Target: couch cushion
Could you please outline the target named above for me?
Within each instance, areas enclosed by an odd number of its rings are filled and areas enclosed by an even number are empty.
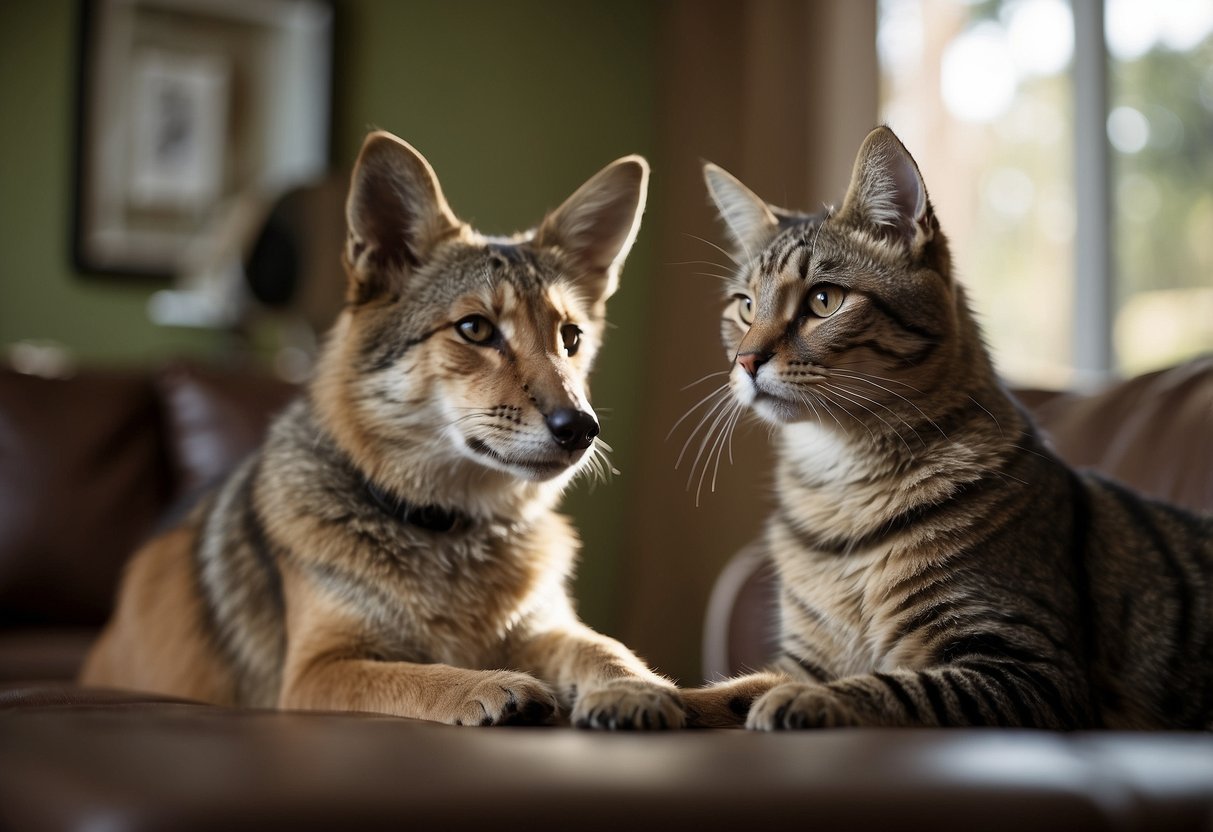
[[[0,369],[0,679],[64,679],[75,675],[89,638],[87,627],[100,625],[109,614],[122,565],[142,540],[160,525],[172,522],[199,492],[224,474],[259,444],[271,415],[295,394],[295,387],[258,372],[209,369],[176,364],[159,373],[84,372],[66,379],[47,379]]]
[[[109,612],[120,567],[172,498],[171,476],[162,444],[160,413],[155,390],[144,376],[92,372],[65,379],[44,379],[0,368],[0,627],[18,625],[84,625],[101,623]]]
[[[247,371],[230,371],[183,364],[170,367],[157,376],[156,384],[164,400],[168,425],[169,449],[182,494],[188,497],[216,483],[259,445],[271,420],[298,392],[298,387],[262,373]]]
[[[16,627],[0,629],[0,684],[11,682],[48,681],[70,680],[76,676],[96,635],[96,629],[92,627],[76,628],[38,628]]]
[[[1036,392],[1021,395],[1060,456],[1075,467],[1093,468],[1146,494],[1196,511],[1213,512],[1213,354],[1164,371],[1147,374],[1113,385],[1094,395],[1064,394],[1043,397]]]

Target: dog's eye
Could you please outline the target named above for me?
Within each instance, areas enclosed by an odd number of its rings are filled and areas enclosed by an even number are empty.
[[[565,324],[560,331],[564,347],[568,356],[571,357],[575,355],[579,349],[581,332],[580,328],[573,324]]]
[[[464,318],[456,323],[456,328],[461,336],[470,343],[479,344],[484,344],[491,340],[495,334],[496,330],[490,321],[481,315],[472,315]]]

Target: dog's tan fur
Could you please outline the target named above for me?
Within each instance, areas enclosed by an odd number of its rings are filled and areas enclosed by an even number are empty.
[[[548,720],[557,709],[584,727],[676,727],[684,721],[679,694],[624,647],[579,622],[566,589],[578,543],[570,524],[553,509],[565,485],[581,468],[601,462],[585,383],[603,332],[605,305],[638,229],[649,169],[639,156],[618,160],[590,180],[532,232],[505,239],[484,237],[454,217],[425,158],[399,139],[383,132],[370,134],[355,167],[347,206],[349,299],[323,351],[309,390],[276,421],[263,448],[194,512],[184,525],[152,541],[135,556],[125,576],[116,613],[86,662],[82,682],[165,692],[223,704],[379,712],[465,725]],[[560,433],[558,414],[577,414],[576,431]]]

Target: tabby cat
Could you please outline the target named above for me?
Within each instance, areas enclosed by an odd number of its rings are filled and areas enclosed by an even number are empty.
[[[718,166],[706,165],[706,183],[736,248],[739,268],[728,282],[722,336],[732,365],[728,381],[734,400],[778,428],[777,507],[765,528],[765,546],[780,578],[780,651],[770,671],[738,678],[685,694],[701,725],[737,724],[764,730],[834,726],[1002,726],[1209,729],[1213,723],[1213,520],[1149,500],[1095,474],[1073,472],[1057,459],[995,375],[916,163],[890,129],[878,127],[863,141],[842,207],[807,216],[771,207]]]

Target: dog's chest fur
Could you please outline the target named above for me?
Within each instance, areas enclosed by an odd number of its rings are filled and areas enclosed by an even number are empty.
[[[205,591],[234,665],[250,678],[240,687],[257,700],[276,694],[286,628],[279,569],[299,570],[325,595],[360,618],[360,636],[369,652],[379,659],[445,664],[482,669],[501,667],[514,632],[561,607],[578,541],[564,517],[544,508],[523,519],[461,517],[452,530],[435,530],[403,521],[372,499],[364,479],[317,425],[303,401],[281,417],[262,453],[226,485],[219,499],[225,519],[214,540],[215,561],[203,573]]]

